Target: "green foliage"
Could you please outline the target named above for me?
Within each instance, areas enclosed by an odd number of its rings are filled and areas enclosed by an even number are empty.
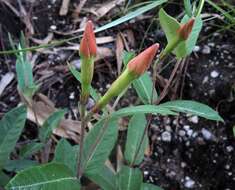
[[[66,110],[60,110],[58,111],[57,111],[51,114],[46,120],[43,124],[41,128],[40,129],[39,134],[39,138],[42,142],[46,142],[53,132],[54,129],[58,127],[61,120],[66,112]]]
[[[2,169],[6,163],[9,158],[10,153],[13,151],[17,141],[19,138],[21,134],[25,124],[26,116],[26,111],[27,111],[25,106],[21,106],[11,110],[11,111],[5,114],[5,115],[0,122],[0,169]]]
[[[18,87],[21,92],[22,92],[25,97],[32,98],[32,97],[38,88],[38,86],[34,83],[33,76],[33,72],[31,64],[27,59],[26,54],[25,52],[19,52],[17,53],[15,53],[17,59],[16,60],[16,68]],[[22,32],[20,43],[17,48],[20,51],[24,48],[25,48],[25,39],[23,34]],[[10,35],[9,34],[9,39],[11,43],[12,48],[15,49],[15,46]]]
[[[150,77],[148,73],[144,73],[142,76],[137,79],[133,81],[133,86],[136,91],[138,96],[143,103],[146,104],[151,104],[152,100],[152,98],[154,102],[158,97],[157,91],[153,85],[152,79]],[[133,52],[129,52],[125,51],[123,53],[123,57],[122,57],[124,65],[126,66],[128,63],[135,55]],[[153,93],[152,91],[153,87],[154,87]]]
[[[75,67],[70,65],[68,65],[69,67],[70,72],[71,72],[76,79],[80,82],[81,82],[81,75],[79,71],[77,71]],[[92,97],[95,101],[99,100],[100,96],[92,86],[90,86],[90,92]]]
[[[109,121],[109,119],[105,119],[100,121],[96,123],[92,129],[88,134],[85,139],[82,157],[82,166],[84,169],[85,175],[96,175],[102,168],[109,155],[113,148],[115,144],[117,139],[118,131],[117,121],[115,120]]]
[[[18,172],[25,169],[30,168],[30,167],[38,165],[38,162],[37,161],[22,159],[18,159],[20,160],[8,160],[4,167],[5,170],[9,172]]]
[[[175,48],[170,50],[169,54],[172,50],[172,54],[173,53],[178,57],[176,58],[181,58],[185,57],[191,53],[193,49],[196,44],[199,34],[202,28],[202,19],[198,15],[195,19],[194,25],[192,31],[187,40],[180,41],[177,41],[178,35],[177,31],[180,27],[180,23],[174,18],[169,15],[162,9],[159,11],[159,15],[160,23],[162,28],[165,33],[168,43],[168,47],[171,46],[175,46],[174,42],[175,43],[177,44]],[[189,16],[185,15],[182,20],[181,23],[186,23],[190,18]]]
[[[133,85],[139,97],[144,104],[151,104],[151,102],[155,102],[158,97],[158,95],[155,88],[154,88],[153,92],[153,96],[152,93],[153,83],[148,73],[144,73],[143,75],[134,81],[133,80]]]
[[[74,176],[76,175],[77,167],[77,162],[78,152],[79,146],[71,146],[69,142],[65,139],[62,138],[57,145],[56,148],[54,157],[53,162],[61,163],[65,165],[73,172]]]
[[[140,190],[143,178],[141,170],[137,168],[132,168],[123,165],[119,173],[118,174],[118,185],[120,190]]]
[[[67,189],[72,190],[80,190],[80,186],[79,182],[73,174],[71,170],[64,165],[55,163],[49,163],[51,164],[47,164],[30,168],[18,173],[6,186],[6,190],[18,190],[22,189],[27,190],[63,190]]]
[[[187,113],[194,115],[195,115],[211,120],[219,121],[223,121],[223,120],[219,114],[211,108],[208,106],[204,104],[193,101],[185,100],[175,100],[177,101],[172,101],[161,104],[158,106],[163,107],[169,109],[173,111]]]
[[[104,190],[117,190],[116,183],[116,177],[114,172],[109,168],[105,165],[104,165],[102,169],[98,172],[95,174],[87,174],[86,176],[92,181],[98,185]]]
[[[2,187],[6,185],[10,180],[10,177],[4,173],[5,172],[0,171],[0,188],[2,185]]]
[[[184,5],[186,14],[190,17],[192,17],[192,9],[191,0],[184,0]]]
[[[128,164],[133,165],[137,165],[141,163],[144,157],[144,152],[147,147],[148,143],[148,137],[146,132],[145,136],[144,133],[147,122],[144,114],[135,114],[131,119],[128,126],[128,130],[126,143],[125,148],[124,157]],[[141,141],[143,136],[144,134],[144,136],[143,142]],[[140,147],[140,143],[142,143],[141,145]]]
[[[26,158],[32,155],[37,152],[42,148],[43,148],[44,144],[42,143],[36,142],[32,142],[29,144],[27,144],[21,147],[19,155],[22,158]]]

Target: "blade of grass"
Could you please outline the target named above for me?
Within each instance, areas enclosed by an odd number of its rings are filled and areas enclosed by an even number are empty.
[[[228,20],[232,23],[235,23],[235,18],[226,11],[219,6],[215,3],[210,0],[206,0],[206,2],[218,11],[224,15],[227,19]]]

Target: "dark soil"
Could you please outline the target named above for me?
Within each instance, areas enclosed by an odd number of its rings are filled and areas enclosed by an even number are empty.
[[[201,190],[235,190],[235,140],[233,134],[235,123],[235,43],[234,32],[227,31],[217,32],[217,28],[213,24],[219,25],[221,21],[213,20],[205,23],[198,45],[193,52],[186,65],[187,69],[184,78],[181,82],[182,93],[177,93],[178,98],[194,100],[207,104],[217,110],[224,119],[224,123],[211,122],[201,118],[184,115],[177,117],[156,117],[150,126],[149,135],[152,153],[141,166],[146,181],[156,184],[167,190],[186,190],[190,189]],[[67,107],[72,118],[76,118],[77,112],[77,102],[79,98],[80,86],[68,71],[66,61],[78,63],[79,56],[75,50],[65,50],[54,47],[47,53],[32,53],[37,56],[34,68],[35,80],[41,84],[40,91],[56,104],[56,107]],[[79,18],[75,23],[72,11],[75,7],[76,1],[72,2],[67,16],[58,16],[61,1],[50,1],[44,0],[31,3],[22,0],[25,9],[29,10],[31,20],[35,30],[34,38],[42,39],[46,37],[49,32],[54,32],[54,39],[63,39],[71,36],[65,36],[60,33],[77,29],[85,16],[94,20],[95,16],[82,11]],[[24,23],[5,4],[0,2],[0,50],[10,49],[7,33],[11,34],[17,42],[20,31],[24,31],[28,39],[33,36],[28,34]],[[98,60],[93,84],[101,93],[105,92],[117,75],[115,56]],[[131,29],[134,33],[136,44],[130,47],[137,51],[151,20],[147,19],[136,19],[134,24],[130,22],[117,26],[107,31],[100,33],[96,36],[112,36],[116,38],[117,33],[126,29]],[[0,97],[0,117],[21,101],[17,92],[17,83],[15,78],[6,88]],[[7,72],[15,72],[15,58],[11,55],[2,55],[0,59],[0,80]],[[161,30],[155,24],[150,29],[143,43],[144,47],[156,41],[165,44],[165,39]],[[136,102],[136,93],[132,90],[122,100],[118,107],[124,106]],[[29,140],[35,135],[34,124],[27,122],[27,129],[33,133],[25,133]],[[95,23],[100,26],[107,22],[112,16],[112,11],[108,15]],[[172,63],[162,75],[167,78],[171,74]],[[114,42],[102,45],[116,51]],[[80,42],[76,40],[59,46],[64,47],[73,45]],[[14,7],[19,8],[16,2],[10,1]],[[30,39],[28,45],[36,45]],[[92,3],[88,1],[87,7],[92,7]],[[113,14],[120,9],[117,7]],[[149,16],[155,15],[150,12]],[[94,1],[98,3],[102,1]]]

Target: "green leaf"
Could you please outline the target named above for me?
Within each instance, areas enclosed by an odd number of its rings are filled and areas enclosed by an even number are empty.
[[[138,96],[144,104],[151,104],[152,96],[152,92],[153,84],[151,79],[147,72],[143,74],[143,75],[134,81],[133,80],[133,85],[138,95]],[[153,101],[155,101],[158,97],[157,93],[155,88],[154,87],[153,96]]]
[[[131,119],[128,126],[127,138],[125,148],[124,157],[128,164],[133,164],[137,165],[141,163],[144,157],[144,152],[147,147],[148,143],[148,139],[147,134],[145,134],[144,139],[140,148],[140,150],[138,150],[139,146],[141,142],[143,134],[144,134],[145,128],[147,124],[147,122],[144,114],[135,114]],[[136,159],[135,157],[136,153],[137,154]],[[138,155],[137,152],[137,150],[138,151]],[[134,158],[135,159],[135,163],[134,160]]]
[[[169,109],[169,108],[161,106],[151,105],[138,105],[140,106],[135,106],[123,108],[111,114],[111,119],[118,119],[118,118],[127,116],[141,113],[144,114],[149,114],[151,113],[155,115],[159,114],[164,115],[176,115],[178,114],[174,112]]]
[[[30,64],[26,58],[26,54],[23,52],[21,52],[17,54],[16,66],[17,80],[19,88],[23,94],[27,97],[31,98],[34,94],[38,88],[35,84],[33,78],[33,72],[31,64]],[[20,50],[22,49],[20,44],[18,47],[19,51]]]
[[[4,167],[5,170],[11,172],[18,172],[22,170],[26,169],[30,167],[38,165],[38,162],[37,161],[22,159],[20,160],[8,160]]]
[[[146,183],[143,183],[141,189],[142,190],[164,190],[162,188],[155,185],[150,184]]]
[[[191,0],[184,0],[184,4],[185,10],[188,16],[191,17],[192,17],[192,9]]]
[[[49,163],[51,164],[47,164],[30,168],[23,171],[19,173],[7,184],[6,189],[7,190],[61,190],[67,190],[65,189],[74,190],[80,190],[80,185],[78,180],[74,177],[72,172],[65,166],[61,164],[53,163]]]
[[[48,140],[52,133],[55,128],[59,127],[59,124],[61,120],[66,112],[66,110],[60,110],[58,111],[57,111],[51,114],[46,120],[43,124],[39,131],[39,138],[42,142],[46,142]]]
[[[142,181],[143,179],[142,174],[139,168],[130,168],[126,166],[122,166],[122,167],[119,173],[118,174],[118,181],[119,189],[122,190],[140,190],[141,188]]]
[[[233,134],[235,138],[235,127],[233,127]]]
[[[44,144],[42,143],[32,142],[29,144],[27,144],[20,149],[20,153],[19,154],[21,158],[26,158],[37,152],[42,148],[43,148]]]
[[[169,109],[173,111],[179,112],[188,113],[202,117],[208,119],[218,121],[223,121],[223,120],[219,114],[211,108],[208,106],[204,104],[193,101],[185,100],[175,100],[177,101],[172,101],[161,104],[158,106]]]
[[[53,162],[61,163],[65,165],[73,172],[74,176],[76,175],[77,167],[78,148],[78,146],[71,146],[71,144],[65,139],[61,139],[57,145],[56,147],[55,154]]]
[[[16,144],[21,134],[25,124],[26,117],[26,113],[27,111],[25,106],[21,106],[11,110],[11,111],[5,114],[5,115],[0,122],[0,169],[4,166],[6,162],[9,158],[10,153],[13,151]]]
[[[0,171],[0,187],[3,186],[4,186],[10,181],[10,177],[4,173],[5,172]]]
[[[123,51],[122,55],[122,59],[124,66],[128,66],[127,65],[131,59],[133,59],[135,57],[135,53],[133,52]]]
[[[177,58],[181,58],[185,57],[191,53],[196,43],[200,32],[202,28],[202,20],[199,15],[198,17],[195,18],[195,22],[191,33],[186,41],[185,40],[180,42],[175,48],[173,52],[177,57]],[[178,37],[177,30],[179,29],[180,25],[180,23],[174,18],[169,15],[162,9],[159,11],[159,15],[160,23],[165,33],[167,38],[168,44],[174,41],[176,37],[177,35]],[[185,15],[181,22],[182,23],[186,23],[190,18],[189,16]]]
[[[168,1],[166,0],[155,0],[155,1],[142,7],[137,9],[138,10],[133,11],[122,17],[111,22],[110,22],[107,24],[103,26],[96,29],[95,32],[98,32],[111,28],[134,18],[152,9]]]
[[[177,31],[180,27],[180,23],[174,18],[167,14],[164,10],[165,9],[160,9],[159,14],[160,24],[166,36],[168,43],[169,43],[174,40],[177,35]]]
[[[94,175],[98,173],[103,166],[114,146],[117,139],[118,131],[117,121],[115,120],[109,121],[107,118],[96,123],[92,129],[85,138],[83,151],[82,166],[84,167],[85,175]]]
[[[102,169],[98,172],[95,174],[87,175],[87,176],[90,180],[98,185],[104,190],[117,190],[116,185],[116,177],[113,171],[111,171],[105,164]]]
[[[79,71],[77,71],[75,67],[70,65],[69,64],[69,69],[70,71],[76,79],[80,82],[81,82],[81,75]],[[100,98],[100,96],[93,87],[90,87],[90,93],[92,97],[95,101],[98,101]]]
[[[193,28],[191,33],[186,41],[186,51],[187,51],[186,55],[187,55],[191,54],[196,44],[200,33],[203,25],[203,22],[200,16],[199,16],[195,18],[195,20]],[[186,15],[185,15],[182,20],[181,23],[186,23],[191,18]],[[179,51],[181,47],[181,45],[180,45],[177,47],[178,51]]]

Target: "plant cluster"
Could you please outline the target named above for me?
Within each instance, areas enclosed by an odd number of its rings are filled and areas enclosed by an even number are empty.
[[[157,114],[164,115],[178,115],[180,112],[200,116],[204,118],[216,121],[223,121],[219,114],[208,106],[194,101],[186,100],[179,100],[156,104],[159,97],[155,87],[157,71],[157,65],[161,62],[171,53],[175,55],[177,59],[181,59],[189,55],[195,45],[202,26],[202,21],[200,17],[201,10],[203,5],[199,4],[198,8],[193,12],[190,4],[185,1],[186,13],[180,23],[175,19],[167,14],[162,8],[159,12],[159,17],[161,26],[167,38],[167,46],[161,51],[156,59],[155,58],[159,48],[159,44],[154,44],[149,47],[136,56],[130,52],[124,52],[123,57],[123,62],[125,66],[122,73],[112,84],[112,85],[102,97],[91,85],[93,77],[95,60],[97,52],[96,40],[92,22],[88,21],[80,44],[81,70],[81,74],[73,65],[68,65],[71,72],[81,83],[81,95],[79,105],[81,126],[78,128],[79,138],[79,145],[71,145],[69,141],[64,138],[60,139],[56,147],[54,157],[51,163],[39,164],[27,158],[36,152],[41,151],[48,142],[55,128],[57,128],[66,111],[67,110],[60,110],[52,113],[39,129],[39,136],[33,143],[27,144],[20,150],[18,160],[10,160],[10,154],[14,148],[23,130],[25,124],[27,112],[27,107],[33,107],[32,99],[38,88],[38,86],[34,83],[31,65],[27,60],[24,53],[20,51],[17,55],[16,69],[18,80],[18,90],[22,98],[24,105],[15,108],[6,114],[0,122],[0,185],[4,185],[7,190],[15,190],[19,189],[30,190],[38,189],[49,190],[58,190],[62,189],[79,190],[85,184],[81,183],[84,176],[96,184],[102,189],[107,190],[160,190],[161,188],[157,186],[143,182],[143,176],[141,171],[138,167],[143,160],[145,151],[148,146],[148,137],[147,132],[153,116]],[[135,89],[143,105],[132,106],[123,108],[116,111],[111,111],[106,107],[114,99],[119,100],[131,85]],[[124,117],[129,117],[125,146],[122,148],[116,143],[118,139],[119,120]],[[114,164],[114,161],[110,159],[110,154],[114,148],[122,158],[122,163]],[[86,108],[87,101],[90,96],[96,101],[95,105],[92,109],[88,110]],[[146,71],[153,62],[153,80]],[[18,172],[11,180],[5,172]],[[25,46],[21,43],[17,48],[20,50]],[[93,125],[88,128],[88,123]]]

